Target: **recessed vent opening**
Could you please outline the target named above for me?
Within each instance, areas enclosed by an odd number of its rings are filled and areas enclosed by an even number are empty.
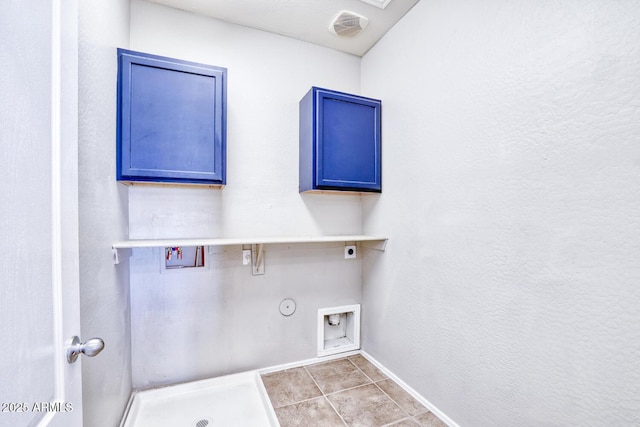
[[[363,2],[377,7],[381,9],[385,9],[391,1],[392,0],[360,0]]]
[[[338,36],[347,38],[351,38],[356,36],[365,29],[368,24],[369,19],[354,12],[343,10],[334,18],[329,27],[329,31]]]

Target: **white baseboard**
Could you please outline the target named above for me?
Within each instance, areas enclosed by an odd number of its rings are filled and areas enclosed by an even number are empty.
[[[397,376],[386,368],[370,355],[364,351],[360,351],[360,354],[368,360],[386,375],[411,395],[450,427],[458,427],[460,426],[443,412],[403,381]]]
[[[342,358],[354,355],[361,354],[361,350],[353,350],[355,351],[350,351],[326,356],[313,358],[300,361],[292,362],[273,366],[261,369],[258,369],[258,371],[261,375],[279,371],[289,369],[291,369],[307,365],[326,362],[333,360]]]

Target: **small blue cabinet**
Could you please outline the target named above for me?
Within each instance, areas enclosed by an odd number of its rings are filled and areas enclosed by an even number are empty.
[[[198,184],[221,187],[226,183],[226,69],[218,67],[121,49],[118,49],[117,167],[117,180],[127,183],[146,182],[185,184]]]
[[[373,99],[316,87],[312,87],[299,103],[300,124],[299,149],[299,192],[326,191],[377,192],[381,192],[381,101]]]

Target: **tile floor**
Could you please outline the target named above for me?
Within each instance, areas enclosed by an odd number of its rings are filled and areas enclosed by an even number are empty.
[[[282,427],[338,427],[351,426],[372,427],[383,426],[406,427],[447,427],[444,423],[397,384],[385,375],[363,356],[359,354],[353,356],[262,375],[262,379],[280,423]]]

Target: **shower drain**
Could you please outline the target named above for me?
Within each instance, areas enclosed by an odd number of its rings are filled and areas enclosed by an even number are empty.
[[[209,425],[210,421],[207,419],[201,419],[195,423],[195,427],[205,427]]]

